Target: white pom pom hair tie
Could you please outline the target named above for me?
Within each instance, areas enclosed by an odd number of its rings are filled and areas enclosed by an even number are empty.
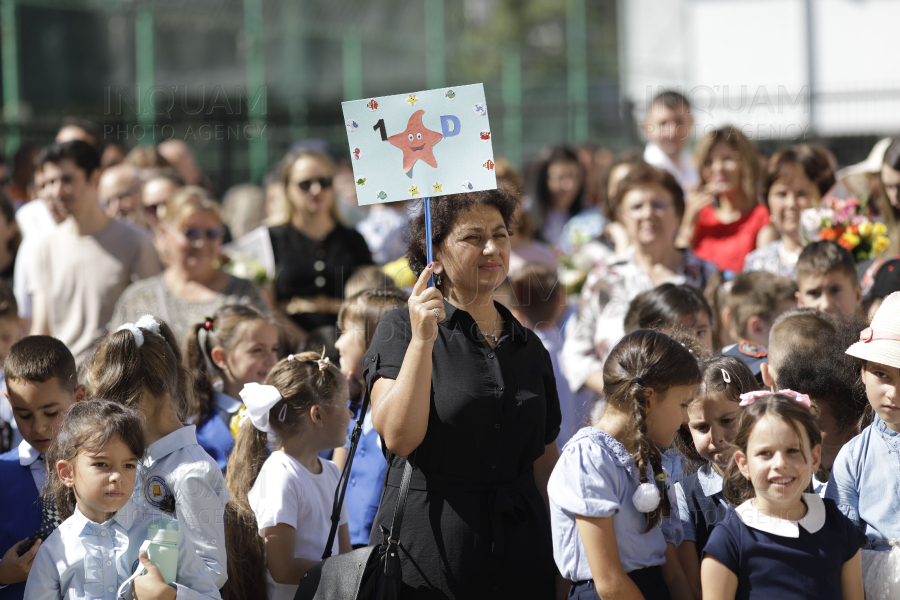
[[[648,513],[655,511],[659,506],[664,493],[666,493],[667,486],[665,471],[655,477],[655,482],[651,483],[646,477],[640,479],[640,484],[632,497],[633,504],[639,512]]]
[[[648,513],[652,512],[658,508],[661,498],[659,491],[655,483],[650,483],[646,478],[642,478],[639,486],[633,495],[632,500],[636,509],[640,512],[644,513]]]
[[[151,314],[145,314],[135,323],[126,323],[117,328],[115,332],[126,330],[130,331],[134,337],[138,348],[142,347],[145,340],[142,329],[161,335],[161,329],[160,324]]]

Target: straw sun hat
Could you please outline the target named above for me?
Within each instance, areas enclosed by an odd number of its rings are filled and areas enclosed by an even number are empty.
[[[893,367],[900,368],[900,292],[894,292],[885,298],[882,304],[876,312],[870,326],[863,330],[860,334],[860,340],[849,347],[845,353],[855,357]]]

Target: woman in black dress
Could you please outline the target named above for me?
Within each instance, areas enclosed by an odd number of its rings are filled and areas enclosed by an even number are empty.
[[[518,322],[506,308],[492,300],[492,291],[506,278],[510,248],[508,227],[517,202],[504,192],[493,190],[432,199],[434,264],[426,266],[424,216],[410,222],[408,259],[419,276],[406,308],[389,313],[380,324],[364,360],[364,373],[373,408],[373,423],[389,451],[390,473],[372,531],[372,543],[381,542],[383,528],[390,528],[406,460],[415,466],[401,532],[403,598],[508,598],[551,599],[555,597],[555,574],[547,509],[546,483],[559,455],[556,443],[561,418],[551,359],[537,336]],[[427,280],[433,272],[438,287],[427,288]]]
[[[281,174],[287,201],[283,224],[271,227],[269,231],[278,275],[274,287],[276,305],[306,334],[322,327],[334,327],[344,294],[344,285],[358,266],[372,263],[371,254],[362,236],[354,230],[342,225],[337,210],[333,186],[334,164],[328,156],[318,151],[304,150],[288,155],[284,160]]]

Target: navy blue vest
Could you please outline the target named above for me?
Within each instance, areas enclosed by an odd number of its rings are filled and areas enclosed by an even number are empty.
[[[728,508],[713,497],[706,496],[699,481],[699,477],[696,473],[682,479],[681,483],[690,517],[695,526],[696,539],[695,543],[699,559],[703,559],[703,550],[715,525],[724,520]]]
[[[4,554],[15,544],[33,535],[37,532],[41,522],[41,509],[38,492],[30,468],[20,465],[18,447],[0,456],[0,516],[0,557]],[[25,581],[0,588],[0,600],[22,600],[24,593]]]

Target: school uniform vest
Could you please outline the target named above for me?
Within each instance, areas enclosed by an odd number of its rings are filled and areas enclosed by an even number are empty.
[[[30,467],[20,465],[20,449],[16,448],[0,456],[0,557],[4,554],[15,544],[35,534],[39,529],[41,522],[41,507],[40,498]],[[0,600],[22,600],[24,593],[25,581],[0,588]]]
[[[196,431],[197,442],[217,463],[220,469],[224,472],[226,465],[228,456],[233,448],[235,441],[228,426],[218,414],[217,412],[213,412],[202,425],[199,426]]]
[[[681,479],[681,483],[689,513],[695,524],[695,533],[696,539],[695,543],[699,558],[703,559],[703,550],[715,525],[725,519],[727,507],[718,502],[715,497],[707,496],[701,486],[697,473]]]

